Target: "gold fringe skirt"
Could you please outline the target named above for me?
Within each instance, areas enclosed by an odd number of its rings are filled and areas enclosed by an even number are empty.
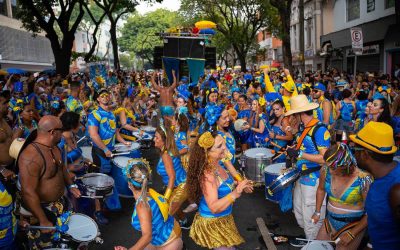
[[[211,249],[225,246],[226,247],[230,247],[238,245],[244,242],[244,240],[239,233],[234,221],[232,214],[226,216],[214,218],[206,218],[201,216],[197,213],[191,226],[190,232],[190,236],[194,241],[198,245]]]
[[[187,153],[181,156],[181,161],[182,165],[186,172],[187,172],[189,163],[189,153]]]
[[[186,182],[179,184],[173,191],[169,200],[169,203],[170,205],[175,202],[178,203],[182,203],[186,200],[188,196],[187,191],[185,188]]]

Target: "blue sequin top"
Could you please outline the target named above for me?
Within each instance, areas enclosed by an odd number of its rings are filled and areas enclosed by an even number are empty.
[[[204,194],[201,198],[199,205],[199,210],[200,216],[207,218],[215,218],[219,217],[226,216],[232,213],[232,209],[233,205],[228,206],[225,210],[219,213],[215,214],[212,213],[205,199]],[[231,175],[228,172],[228,178],[225,180],[218,176],[217,177],[220,183],[220,185],[218,188],[218,199],[222,199],[230,193],[231,193],[234,188],[233,187],[234,181]]]
[[[180,184],[186,182],[186,172],[182,166],[181,161],[179,156],[177,157],[171,155],[173,154],[169,153],[170,157],[171,156],[175,173],[175,178],[174,187],[176,187]],[[157,172],[161,177],[164,185],[168,186],[169,179],[165,166],[162,160],[161,156],[160,159],[157,165]]]

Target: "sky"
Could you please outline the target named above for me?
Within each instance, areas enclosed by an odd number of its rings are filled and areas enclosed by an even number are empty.
[[[136,9],[140,14],[144,14],[148,12],[153,11],[159,8],[162,8],[174,11],[178,10],[180,6],[180,0],[163,0],[163,2],[162,3],[158,3],[151,5],[150,5],[147,3],[141,2],[136,8]]]

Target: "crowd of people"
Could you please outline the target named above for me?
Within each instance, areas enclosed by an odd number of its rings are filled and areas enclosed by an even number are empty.
[[[103,211],[121,209],[117,179],[113,173],[117,166],[113,159],[119,146],[132,147],[130,159],[122,171],[135,202],[132,217],[132,227],[141,232],[141,238],[130,249],[183,249],[181,229],[190,229],[189,235],[197,245],[211,249],[230,250],[244,242],[234,222],[233,204],[244,192],[251,194],[256,183],[244,174],[247,170],[243,156],[248,149],[260,148],[273,154],[269,163],[283,163],[282,175],[287,170],[298,172],[298,177],[286,187],[285,198],[279,201],[282,211],[292,210],[307,240],[336,241],[336,249],[359,249],[364,238],[368,248],[379,249],[400,249],[400,166],[396,159],[400,142],[400,90],[399,79],[393,76],[368,72],[352,76],[334,69],[327,72],[307,72],[301,76],[287,69],[271,70],[267,66],[243,72],[232,70],[206,70],[197,83],[184,76],[178,79],[172,70],[172,82],[168,81],[161,71],[125,72],[121,70],[109,73],[104,82],[93,80],[85,72],[66,76],[41,74],[0,76],[1,91],[0,98],[0,249],[42,249],[56,247],[61,237],[55,237],[56,231],[64,233],[60,220],[66,211],[79,211],[81,197],[86,195],[79,182],[89,172],[101,173],[103,178],[114,178],[115,185],[107,195],[91,199],[93,208],[82,211],[103,226],[110,222]],[[133,143],[150,141],[160,154],[157,166],[152,166],[137,153]],[[151,177],[154,173],[161,177],[164,190],[155,190],[149,187]],[[193,222],[189,225],[186,214],[197,210]],[[91,145],[89,156],[82,151],[82,145]],[[299,247],[307,243],[297,240],[290,243]],[[128,249],[123,246],[114,246],[117,250]],[[265,195],[272,194],[267,186]]]

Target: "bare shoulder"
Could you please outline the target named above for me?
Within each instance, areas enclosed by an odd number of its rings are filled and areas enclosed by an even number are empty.
[[[27,174],[29,174],[33,176],[39,176],[42,170],[44,164],[43,160],[40,156],[37,151],[33,146],[29,145],[23,150],[18,159],[18,167],[22,175]]]

